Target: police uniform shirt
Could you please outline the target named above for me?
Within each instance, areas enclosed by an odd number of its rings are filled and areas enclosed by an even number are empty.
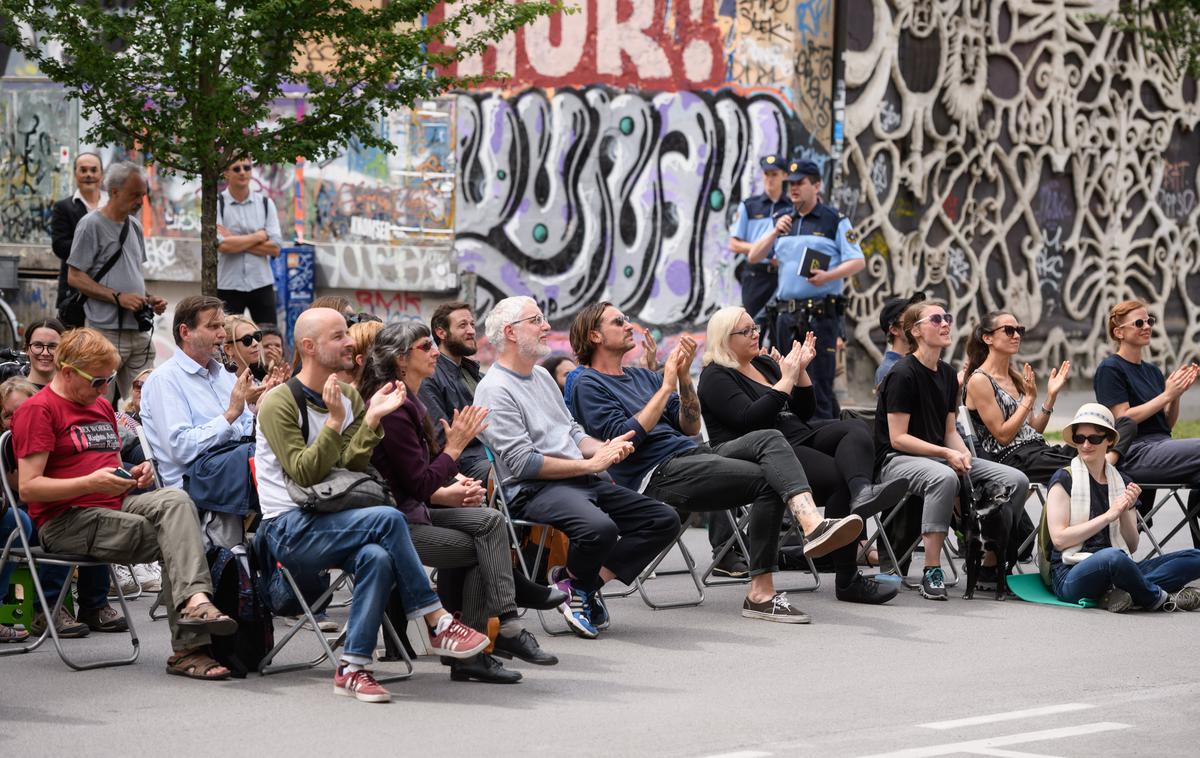
[[[842,294],[845,280],[840,278],[818,286],[813,286],[800,270],[807,249],[811,248],[815,251],[830,256],[829,270],[847,261],[864,258],[859,242],[859,237],[847,217],[828,205],[817,204],[810,213],[794,221],[791,232],[776,239],[771,256],[777,260],[779,279],[776,295],[778,301],[824,298]]]
[[[739,204],[737,217],[730,229],[730,236],[748,243],[757,242],[774,228],[777,214],[791,211],[793,206],[785,191],[774,203],[765,193],[752,196]],[[768,260],[753,265],[765,269],[770,267]]]

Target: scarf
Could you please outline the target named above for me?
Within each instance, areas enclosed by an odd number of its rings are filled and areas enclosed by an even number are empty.
[[[1091,519],[1091,497],[1090,476],[1086,465],[1080,457],[1076,456],[1071,462],[1070,469],[1073,481],[1070,504],[1070,526],[1081,524]],[[1124,483],[1115,467],[1106,462],[1105,471],[1110,506],[1123,493]],[[1080,550],[1082,543],[1067,547],[1062,552],[1062,562],[1066,565],[1075,565],[1090,557],[1091,553]],[[1120,532],[1120,519],[1108,525],[1110,543],[1128,554],[1130,552]]]

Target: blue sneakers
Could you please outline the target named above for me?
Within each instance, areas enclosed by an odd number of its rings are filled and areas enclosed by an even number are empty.
[[[589,593],[574,587],[572,582],[564,567],[556,566],[549,569],[550,586],[558,589],[567,594],[570,600],[560,605],[558,609],[572,632],[583,639],[594,639],[599,636],[599,631],[592,621],[591,612],[593,604],[588,597],[597,593]]]

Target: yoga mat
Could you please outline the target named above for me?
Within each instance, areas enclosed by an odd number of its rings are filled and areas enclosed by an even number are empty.
[[[1075,608],[1093,608],[1098,606],[1095,601],[1085,598],[1077,603],[1067,603],[1057,598],[1049,588],[1045,586],[1039,574],[1034,574],[1011,575],[1007,577],[1007,587],[1022,600],[1035,603]]]

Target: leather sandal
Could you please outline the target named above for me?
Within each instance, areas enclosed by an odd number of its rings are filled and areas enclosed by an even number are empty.
[[[191,608],[185,608],[180,611],[177,622],[178,626],[190,629],[205,631],[212,635],[223,636],[235,634],[237,627],[237,622],[222,612],[209,600]]]
[[[178,652],[170,657],[167,662],[166,670],[168,674],[203,680],[215,681],[228,679],[231,675],[230,671],[212,657],[202,648],[196,648],[191,650]]]

